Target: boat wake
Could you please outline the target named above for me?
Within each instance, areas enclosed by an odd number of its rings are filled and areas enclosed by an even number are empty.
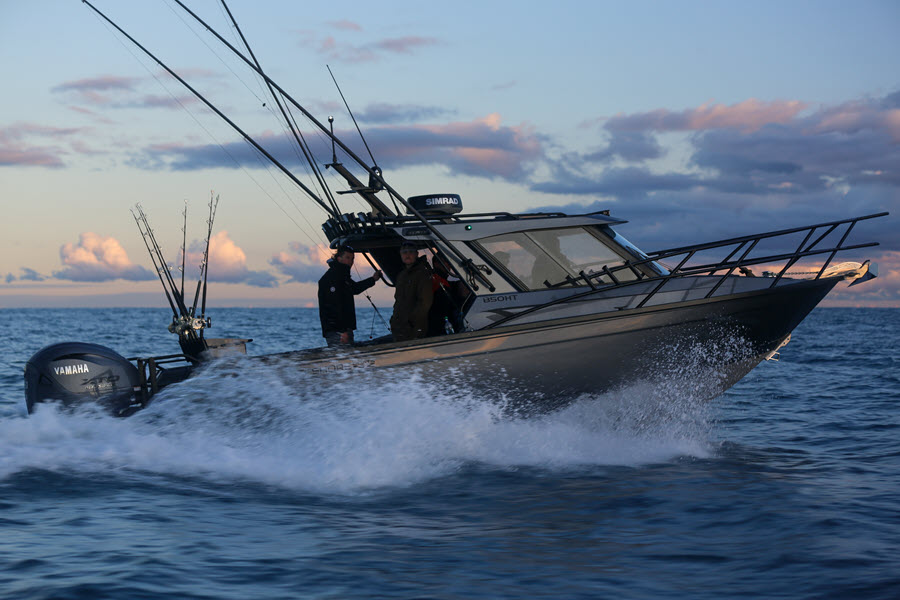
[[[250,363],[213,365],[189,380],[165,389],[148,408],[128,419],[112,418],[89,406],[75,412],[61,411],[51,404],[44,405],[27,419],[0,420],[0,479],[32,469],[92,474],[129,473],[199,477],[217,482],[244,481],[317,493],[354,494],[382,488],[406,486],[451,474],[472,464],[501,469],[528,467],[559,470],[611,465],[633,466],[709,454],[709,423],[702,400],[681,387],[644,383],[602,395],[581,397],[552,413],[527,417],[519,416],[508,400],[487,400],[459,386],[436,384],[415,371],[402,381],[359,376],[336,378],[324,386],[321,379],[305,379],[288,365]]]

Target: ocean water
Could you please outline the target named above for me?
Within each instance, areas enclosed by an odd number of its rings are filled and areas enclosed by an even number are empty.
[[[104,344],[128,356],[172,353],[178,346],[165,329],[167,312],[155,309],[75,310],[0,310],[5,359],[0,366],[0,597],[18,599],[195,598],[899,598],[900,582],[900,309],[816,309],[797,330],[778,361],[762,364],[735,387],[709,403],[699,402],[686,387],[641,384],[603,396],[578,398],[567,408],[538,418],[520,419],[459,386],[429,387],[413,375],[406,381],[345,380],[324,385],[290,378],[280,366],[215,369],[164,391],[148,409],[124,420],[89,411],[65,413],[44,405],[32,416],[25,416],[22,372],[25,361],[43,345],[70,339]],[[210,335],[252,337],[252,355],[320,344],[315,310],[218,309]],[[384,330],[371,311],[360,310],[358,339]]]

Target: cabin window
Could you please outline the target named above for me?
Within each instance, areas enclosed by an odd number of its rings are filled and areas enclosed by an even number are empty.
[[[606,266],[610,268],[624,264],[623,257],[589,231],[580,227],[542,230],[500,235],[480,240],[480,244],[507,270],[529,289],[538,290],[549,286],[586,285],[584,281],[573,281],[583,272],[589,275],[599,272]],[[615,272],[618,281],[632,281],[637,277],[630,269]],[[594,279],[601,283],[612,283],[611,279],[605,275]]]

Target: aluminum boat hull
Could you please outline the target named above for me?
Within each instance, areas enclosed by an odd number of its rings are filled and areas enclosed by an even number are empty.
[[[770,289],[672,304],[465,333],[411,342],[382,344],[345,350],[321,349],[289,352],[248,359],[296,367],[305,377],[335,379],[358,377],[370,383],[375,374],[394,378],[415,376],[445,387],[452,384],[550,411],[568,403],[582,394],[597,394],[637,382],[681,381],[703,398],[713,398],[738,381],[782,344],[789,334],[840,280],[835,278],[799,282]]]

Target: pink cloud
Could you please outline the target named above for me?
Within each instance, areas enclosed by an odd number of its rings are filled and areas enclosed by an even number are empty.
[[[461,174],[521,180],[527,173],[529,165],[543,156],[543,139],[528,125],[504,126],[499,114],[491,114],[481,119],[465,122],[431,125],[386,126],[370,128],[366,135],[379,150],[380,160],[395,167],[414,165],[441,165]],[[238,164],[258,166],[257,157],[247,149],[245,144],[237,142],[226,147],[228,153],[223,153],[220,147],[208,144],[193,146],[178,144],[155,145],[147,148],[146,155],[134,159],[134,164],[146,168],[165,168],[184,170],[220,167],[234,168]],[[292,143],[285,135],[255,135],[257,141],[266,142],[267,149],[276,156],[285,157],[285,163],[291,165]]]
[[[288,251],[280,251],[269,260],[269,264],[273,266],[280,272],[290,277],[289,281],[300,282],[310,282],[317,281],[325,271],[327,267],[327,260],[331,258],[333,252],[329,249],[322,245],[310,247],[296,242],[290,242]]]
[[[60,249],[60,259],[65,268],[54,273],[55,278],[76,281],[91,281],[95,282],[122,279],[137,281],[153,279],[154,275],[146,269],[132,263],[119,241],[112,237],[106,237],[90,232],[85,232],[80,235],[78,244],[65,243]]]
[[[615,130],[694,131],[712,129],[734,129],[746,132],[755,131],[768,124],[790,122],[810,104],[794,100],[765,102],[752,98],[736,104],[728,105],[706,103],[696,108],[677,112],[661,109],[653,111],[628,115],[618,114],[607,121],[606,129]]]
[[[44,147],[28,143],[28,139],[34,137],[56,138],[65,139],[83,130],[79,128],[61,128],[46,126],[30,123],[19,123],[0,129],[0,166],[38,166],[56,168],[64,166],[61,156],[65,152],[57,147]]]
[[[1,129],[0,130],[0,143],[7,143],[25,138],[34,136],[47,137],[63,137],[72,135],[83,131],[83,128],[60,128],[31,123],[17,123]]]
[[[111,76],[103,76],[63,83],[51,89],[54,92],[67,94],[72,100],[91,106],[115,108],[180,108],[181,105],[198,102],[195,96],[186,93],[178,96],[162,96],[153,94],[137,95],[142,80],[138,78]],[[206,69],[187,68],[179,71],[182,76],[189,79],[196,79],[216,77],[215,73]],[[71,106],[70,109],[94,116],[93,112],[83,107]]]
[[[210,239],[209,250],[209,281],[214,281],[228,283],[241,283],[258,287],[277,287],[278,281],[272,274],[265,271],[253,271],[248,268],[246,253],[229,236],[228,232],[223,230],[217,233]],[[186,256],[186,264],[198,266],[201,264],[205,247],[204,243],[199,241],[191,244]]]
[[[425,46],[434,45],[438,43],[435,38],[416,36],[405,36],[405,37],[385,39],[375,43],[373,46],[390,52],[407,54],[411,53],[416,49]]]
[[[845,103],[836,107],[823,109],[814,116],[808,133],[833,133],[854,134],[863,130],[882,130],[889,133],[894,142],[900,142],[900,108],[888,109],[880,109],[869,102],[857,101]]]
[[[495,112],[485,117],[469,122],[458,122],[445,125],[423,125],[412,128],[432,133],[437,140],[444,140],[445,149],[449,156],[449,162],[456,165],[453,168],[467,172],[479,172],[511,179],[521,173],[525,162],[539,158],[543,152],[541,141],[531,127],[525,125],[513,126],[503,126],[501,116]]]
[[[311,48],[330,59],[350,63],[372,62],[380,59],[385,53],[402,54],[410,54],[417,49],[440,43],[436,38],[420,36],[406,36],[394,38],[387,38],[364,44],[352,44],[338,41],[334,36],[328,35],[322,36],[312,31],[301,31],[301,44]],[[352,23],[348,22],[340,22],[346,25],[340,28],[353,30]]]
[[[17,150],[6,148],[0,148],[0,166],[28,166],[61,167],[65,165],[60,158],[56,154],[46,151],[38,149],[23,149]]]
[[[52,88],[51,91],[56,92],[65,92],[69,91],[88,92],[119,90],[133,90],[140,79],[132,77],[127,77],[108,75],[92,78],[88,78],[66,82]]]
[[[347,20],[330,21],[328,24],[337,29],[351,31],[356,31],[358,32],[363,30],[362,26],[357,23]]]
[[[198,103],[199,99],[195,96],[186,93],[186,95],[174,96],[146,95],[139,100],[133,103],[133,105],[151,108],[180,108],[185,105],[194,104]]]

